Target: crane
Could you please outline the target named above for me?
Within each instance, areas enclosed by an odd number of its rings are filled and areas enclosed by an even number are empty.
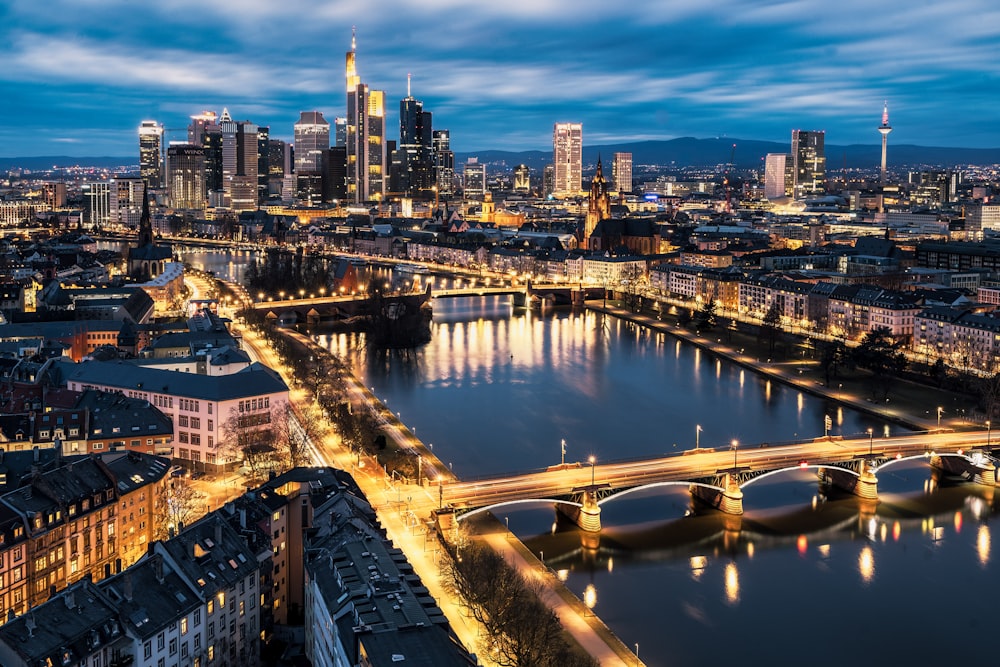
[[[731,192],[730,173],[734,165],[734,159],[736,148],[736,144],[734,143],[731,148],[731,153],[727,164],[723,183],[725,190],[725,211],[728,215],[732,212],[731,205]]]

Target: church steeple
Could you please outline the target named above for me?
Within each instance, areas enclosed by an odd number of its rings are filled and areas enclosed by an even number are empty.
[[[599,222],[611,217],[611,206],[607,182],[603,174],[602,162],[599,155],[595,174],[592,180],[587,213],[585,219],[582,242],[585,247],[589,247],[589,240]]]
[[[143,197],[143,205],[138,231],[137,248],[153,244],[153,238],[148,191],[148,183],[144,182]]]

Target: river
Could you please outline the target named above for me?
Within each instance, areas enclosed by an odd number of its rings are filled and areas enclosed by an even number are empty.
[[[499,513],[515,533],[649,665],[752,664],[867,665],[953,663],[989,659],[987,627],[1000,584],[991,549],[996,522],[987,521],[996,512],[991,491],[977,487],[941,485],[919,461],[885,471],[879,478],[880,504],[820,494],[814,476],[803,470],[765,480],[746,489],[744,518],[692,514],[684,489],[635,494],[604,506],[600,548],[583,548],[577,530],[556,527],[552,507],[534,507]],[[824,416],[831,415],[834,434],[896,433],[899,428],[764,379],[688,345],[610,317],[564,310],[541,314],[513,309],[508,301],[496,297],[435,301],[431,343],[410,354],[380,355],[367,351],[362,335],[324,335],[319,339],[352,362],[357,373],[461,478],[542,468],[560,462],[562,440],[566,441],[566,461],[609,460],[661,454],[695,447],[696,432],[701,447],[749,446],[822,435]],[[209,251],[184,258],[221,275],[238,275],[238,261],[228,254]]]

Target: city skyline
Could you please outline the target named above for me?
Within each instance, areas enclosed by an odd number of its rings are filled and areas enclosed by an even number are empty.
[[[358,28],[358,75],[374,89],[386,90],[389,128],[398,127],[397,104],[407,93],[407,74],[412,74],[412,94],[435,113],[435,125],[451,130],[453,151],[547,149],[554,122],[569,120],[585,124],[588,145],[690,136],[786,141],[791,129],[825,130],[829,143],[878,145],[882,104],[887,99],[895,126],[891,143],[983,148],[1000,146],[992,113],[1000,28],[1000,12],[984,0],[929,7],[847,0],[831,14],[816,0],[746,4],[724,0],[697,5],[666,0],[625,16],[601,3],[570,4],[564,0],[459,8],[448,2],[385,2],[374,8],[352,1],[318,8],[302,0],[281,3],[254,2],[241,13],[174,0],[136,12],[116,1],[85,7],[63,0],[43,7],[15,2],[2,11],[7,34],[0,88],[9,102],[0,132],[0,155],[137,155],[137,129],[143,120],[157,120],[168,129],[164,140],[179,141],[191,115],[228,106],[234,117],[271,127],[271,137],[290,141],[300,111],[322,111],[329,119],[346,115],[342,55],[350,46],[352,25]]]

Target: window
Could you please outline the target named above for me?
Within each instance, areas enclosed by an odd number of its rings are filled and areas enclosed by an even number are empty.
[[[177,651],[177,638],[171,638],[169,642],[169,655],[174,656]]]
[[[193,429],[200,429],[200,418],[192,417],[191,416],[190,423],[190,427]]]
[[[151,641],[147,641],[144,643],[143,650],[145,659],[150,659],[152,654],[152,650]]]
[[[165,636],[163,632],[160,632],[157,637],[157,651],[163,651],[165,644]]]
[[[182,427],[189,427],[189,420],[188,416],[184,415],[178,415],[178,425]]]
[[[187,617],[183,617],[180,621],[180,629],[181,635],[186,635],[188,631],[188,621]],[[195,621],[197,622],[197,612]],[[184,646],[186,652],[186,643]]]

